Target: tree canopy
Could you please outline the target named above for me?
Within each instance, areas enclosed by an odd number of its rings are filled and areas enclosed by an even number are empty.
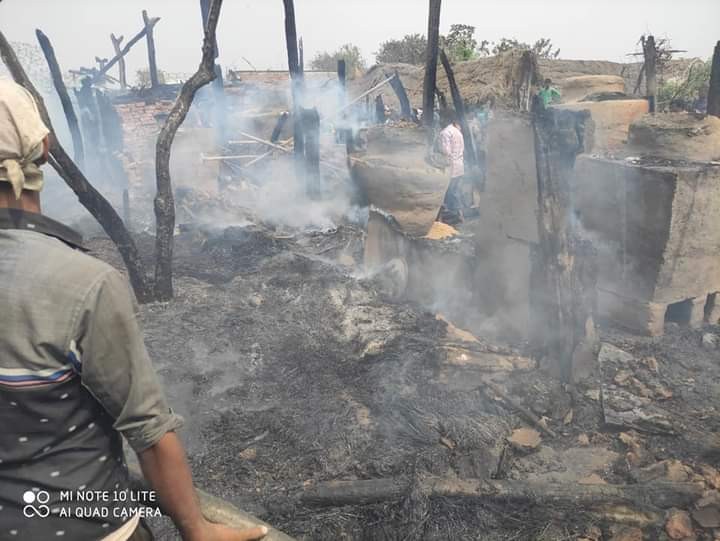
[[[317,53],[311,62],[312,69],[326,71],[336,71],[338,60],[344,59],[346,63],[346,70],[349,75],[355,74],[365,69],[366,64],[359,48],[355,45],[348,43],[343,45],[334,52],[329,52],[325,51]]]
[[[440,36],[440,46],[445,49],[451,61],[458,62],[472,60],[479,57],[499,54],[513,49],[526,50],[532,50],[539,58],[558,58],[561,49],[555,47],[549,38],[541,38],[531,45],[513,38],[503,38],[498,42],[491,42],[487,40],[477,41],[474,26],[463,24],[452,24],[448,33]],[[377,63],[405,63],[419,65],[424,63],[427,44],[426,36],[419,34],[409,34],[400,39],[393,39],[383,42],[375,54]]]

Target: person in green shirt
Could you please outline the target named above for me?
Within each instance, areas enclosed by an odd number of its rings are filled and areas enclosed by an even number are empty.
[[[552,104],[560,101],[561,94],[557,89],[551,86],[552,82],[551,79],[547,78],[544,81],[543,86],[538,93],[544,107],[546,108]]]

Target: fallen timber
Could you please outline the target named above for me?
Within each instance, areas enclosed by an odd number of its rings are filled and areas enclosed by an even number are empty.
[[[274,528],[269,524],[242,510],[222,499],[214,496],[196,487],[195,491],[197,495],[201,511],[206,520],[215,523],[238,529],[249,529],[265,525],[268,529],[268,533],[263,539],[267,541],[295,541],[293,538]],[[128,468],[131,478],[131,483],[140,489],[147,490],[151,488],[147,481],[142,475],[139,467],[135,464],[130,464]]]
[[[309,507],[363,505],[403,499],[411,490],[419,490],[425,497],[470,498],[493,500],[516,500],[545,505],[566,505],[594,507],[610,504],[653,509],[667,509],[673,507],[687,507],[703,495],[703,484],[674,482],[656,482],[644,484],[628,485],[561,483],[519,480],[451,479],[433,476],[413,480],[409,478],[390,478],[348,481],[334,481],[317,484],[304,489],[299,496],[300,503]]]

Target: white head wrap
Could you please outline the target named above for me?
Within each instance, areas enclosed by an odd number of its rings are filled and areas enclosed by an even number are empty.
[[[43,186],[43,173],[34,162],[43,155],[43,141],[49,131],[42,121],[36,104],[31,94],[21,86],[11,81],[0,79],[0,181],[8,182],[12,185],[15,195],[19,200],[22,190],[40,191]]]

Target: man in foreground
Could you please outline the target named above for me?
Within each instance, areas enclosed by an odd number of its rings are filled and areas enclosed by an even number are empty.
[[[169,409],[144,345],[137,319],[134,298],[125,279],[112,267],[83,253],[79,234],[41,214],[39,193],[44,183],[40,165],[47,160],[48,134],[31,95],[15,83],[0,80],[0,307],[0,492],[0,540],[74,540],[141,541],[153,539],[132,502],[121,434],[136,452],[144,474],[156,493],[159,504],[170,515],[185,541],[242,541],[260,539],[268,532],[265,527],[240,532],[208,522],[202,516],[181,442],[175,433],[182,420]]]

